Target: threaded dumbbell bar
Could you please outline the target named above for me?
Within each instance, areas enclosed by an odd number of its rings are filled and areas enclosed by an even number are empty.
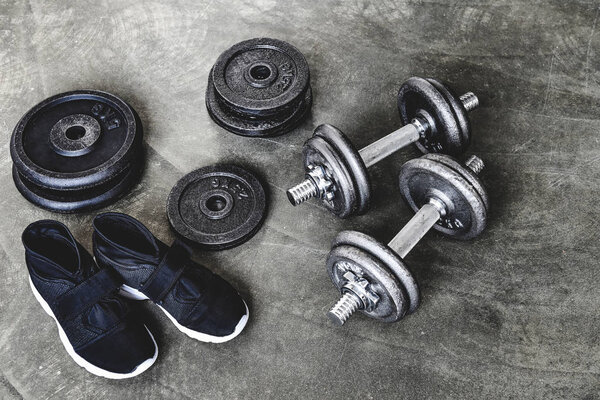
[[[328,270],[333,283],[340,289],[341,297],[327,314],[336,325],[342,325],[357,309],[373,318],[388,322],[394,322],[415,311],[419,303],[419,291],[415,280],[402,260],[432,227],[444,233],[460,239],[470,239],[480,234],[486,226],[488,203],[487,194],[477,176],[484,167],[483,161],[475,156],[470,157],[464,166],[451,157],[437,154],[428,154],[418,159],[412,160],[403,165],[399,178],[402,195],[416,213],[413,217],[386,246],[370,236],[354,231],[342,231],[335,239],[327,261]]]
[[[341,131],[331,125],[325,124],[317,127],[312,138],[305,143],[303,152],[306,175],[304,180],[287,191],[288,198],[293,205],[298,205],[313,197],[320,198],[333,213],[341,217],[364,213],[368,207],[370,195],[370,185],[366,169],[404,147],[414,143],[424,153],[439,153],[457,155],[463,152],[470,142],[470,125],[466,114],[480,105],[478,99],[471,91],[457,98],[442,84],[436,80],[413,77],[403,84],[398,95],[398,106],[404,126],[358,151]]]

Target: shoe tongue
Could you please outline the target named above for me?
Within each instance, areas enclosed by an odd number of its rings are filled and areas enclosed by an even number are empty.
[[[50,267],[54,269],[54,276],[68,279],[73,281],[79,283],[87,279],[93,275],[99,270],[95,263],[93,258],[79,243],[75,243],[72,260],[61,263],[51,263]]]
[[[74,238],[68,229],[61,225],[47,223],[49,224],[41,224],[27,232],[27,236],[24,243],[31,252],[31,255],[37,259],[36,268],[41,274],[45,276],[79,282],[85,279],[95,273],[97,268],[92,257]]]
[[[93,258],[81,245],[77,244],[79,255],[80,262],[77,266],[75,273],[82,281],[87,279],[99,271],[99,268],[96,264]]]

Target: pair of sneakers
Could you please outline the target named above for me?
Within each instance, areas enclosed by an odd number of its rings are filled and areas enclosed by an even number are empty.
[[[44,310],[56,321],[60,338],[69,354],[76,363],[95,375],[116,379],[133,377],[147,370],[156,360],[158,353],[157,345],[150,331],[133,310],[132,300],[151,300],[165,313],[178,329],[193,338],[204,342],[221,343],[232,339],[241,333],[249,317],[247,305],[234,288],[223,279],[190,259],[190,250],[177,239],[170,247],[156,238],[141,222],[128,215],[116,213],[103,213],[93,220],[93,250],[95,258],[78,242],[64,224],[53,220],[43,220],[32,223],[24,231],[22,236],[31,289]]]

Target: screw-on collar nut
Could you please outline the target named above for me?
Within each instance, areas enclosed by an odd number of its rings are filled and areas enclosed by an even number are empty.
[[[377,304],[380,298],[372,289],[369,280],[368,282],[365,278],[359,277],[350,271],[346,271],[343,276],[346,282],[341,289],[342,293],[350,292],[357,296],[361,300],[363,307],[361,307],[367,311],[372,311]]]

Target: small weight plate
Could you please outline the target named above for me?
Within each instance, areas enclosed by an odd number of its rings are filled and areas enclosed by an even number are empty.
[[[12,169],[13,179],[18,190],[26,199],[37,206],[51,211],[63,213],[84,212],[103,207],[121,198],[137,181],[143,169],[143,162],[140,160],[134,162],[120,174],[105,183],[89,188],[77,190],[54,190],[39,186],[29,181],[24,177],[18,173],[15,164]]]
[[[216,97],[214,87],[211,86],[213,79],[209,77],[209,83],[206,94],[206,105],[210,116],[218,125],[231,132],[244,136],[258,137],[275,136],[283,134],[292,129],[303,120],[306,114],[310,109],[312,105],[312,92],[310,88],[307,91],[303,100],[288,112],[261,118],[245,116],[223,107]]]
[[[346,218],[356,209],[357,201],[357,192],[348,167],[341,161],[334,148],[330,145],[322,138],[318,136],[312,136],[305,144],[303,148],[303,159],[306,172],[313,166],[320,166],[324,167],[329,180],[334,183],[333,192],[334,195],[332,200],[324,200],[323,204],[333,213],[341,218]]]
[[[369,179],[367,169],[360,155],[346,136],[337,128],[328,124],[323,124],[315,128],[314,135],[322,138],[335,149],[337,154],[347,167],[350,172],[357,191],[356,196],[358,200],[356,210],[352,213],[359,215],[363,214],[367,211],[370,201],[371,188]]]
[[[391,248],[368,235],[357,231],[349,231],[341,231],[335,238],[332,244],[333,248],[344,245],[352,246],[366,252],[388,268],[402,284],[409,301],[408,309],[407,313],[413,313],[418,307],[420,303],[420,294],[418,285],[412,274],[403,261]]]
[[[443,93],[429,81],[418,77],[411,77],[401,87],[398,94],[398,107],[402,122],[405,125],[409,123],[417,116],[420,111],[424,111],[430,118],[433,124],[428,135],[414,144],[424,153],[434,152],[455,155],[462,153],[468,144],[465,140],[465,134],[461,128],[461,119],[457,118],[457,114],[449,101],[444,95],[444,93],[450,95],[447,90]]]
[[[459,130],[461,140],[460,143],[460,148],[459,152],[462,153],[469,147],[471,140],[471,133],[470,122],[466,111],[460,100],[447,86],[436,80],[431,78],[427,78],[427,81],[431,83],[444,97],[448,102],[455,117]]]
[[[10,144],[11,156],[17,170],[22,177],[39,186],[54,190],[77,190],[92,187],[105,182],[122,173],[141,147],[142,130],[134,112],[124,101],[108,93],[89,90],[82,90],[60,94],[46,99],[27,112],[14,129]]]
[[[453,169],[469,182],[477,192],[481,198],[487,211],[489,211],[489,197],[479,177],[469,168],[463,165],[455,159],[449,156],[431,153],[424,156],[425,158],[439,162]]]
[[[372,318],[385,322],[395,322],[401,319],[405,316],[407,309],[407,304],[406,297],[400,283],[390,271],[379,263],[379,261],[364,251],[354,246],[340,245],[332,249],[327,258],[327,269],[332,281],[337,288],[341,289],[346,281],[343,276],[345,272],[350,271],[356,275],[364,278],[370,283],[370,287],[379,297],[377,305],[372,311],[365,310],[361,310],[362,313]]]
[[[258,231],[265,217],[266,205],[266,198],[264,188],[256,176],[243,168],[233,165],[223,165],[205,166],[186,175],[178,181],[171,191],[167,201],[167,212],[169,221],[174,230],[183,237],[200,245],[204,248],[210,250],[216,250],[234,247],[248,240]]]
[[[284,133],[302,120],[312,105],[312,92],[310,88],[310,75],[308,65],[305,58],[294,46],[280,40],[265,38],[245,40],[233,46],[220,55],[210,72],[206,94],[206,103],[210,116],[220,125],[231,132],[248,136],[270,136]]]
[[[446,215],[433,227],[438,231],[456,238],[466,240],[477,236],[485,229],[487,218],[487,206],[475,188],[463,174],[441,162],[423,157],[406,162],[401,168],[399,176],[399,184],[402,195],[413,210],[418,211],[422,205],[426,203],[433,197],[443,202],[446,208]]]

